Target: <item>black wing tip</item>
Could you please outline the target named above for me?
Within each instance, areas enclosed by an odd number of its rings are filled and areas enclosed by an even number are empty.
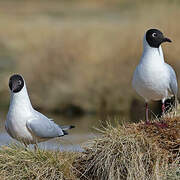
[[[64,130],[63,131],[64,135],[68,135],[68,132]]]
[[[70,125],[69,128],[70,129],[75,128],[75,126],[74,125]]]
[[[69,134],[66,130],[62,130],[64,134],[64,135],[68,135]],[[70,125],[69,128],[70,129],[75,128],[75,126],[74,125]]]

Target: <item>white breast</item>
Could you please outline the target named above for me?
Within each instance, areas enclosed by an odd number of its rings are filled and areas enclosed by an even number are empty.
[[[23,141],[33,141],[33,138],[31,134],[27,128],[26,125],[26,121],[24,116],[21,116],[21,114],[16,114],[16,112],[9,111],[7,116],[6,123],[6,127],[8,130],[9,131],[9,135],[18,140]]]
[[[135,72],[134,73],[132,84],[134,89],[136,90],[139,95],[143,97],[146,101],[155,100],[161,100],[168,97],[169,95],[168,88],[169,90],[170,75],[165,65],[163,54],[161,46],[158,48],[153,48],[148,45],[145,38],[144,39],[144,50],[140,62],[136,68]]]
[[[169,77],[165,67],[162,63],[161,65],[155,64],[157,65],[152,64],[148,64],[144,65],[145,64],[139,64],[136,69],[133,78],[133,86],[134,88],[140,96],[142,96],[146,101],[155,100],[160,100],[168,97],[169,95],[168,91],[169,87]]]
[[[11,97],[9,110],[7,116],[5,125],[6,129],[9,134],[9,135],[18,140],[25,142],[31,142],[33,141],[33,137],[29,130],[27,129],[26,125],[26,121],[33,116],[33,109],[30,102],[27,92],[26,87],[25,87],[18,93],[11,93]]]

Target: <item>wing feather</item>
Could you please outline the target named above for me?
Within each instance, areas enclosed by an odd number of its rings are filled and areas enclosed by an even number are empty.
[[[45,116],[39,113],[38,117],[37,117],[33,119],[29,119],[26,124],[27,127],[30,131],[34,135],[41,138],[52,138],[57,137],[64,136],[63,130],[55,123],[54,122],[54,121],[49,119]]]
[[[170,88],[170,92],[175,96],[177,97],[178,90],[178,86],[177,81],[176,74],[173,68],[168,64],[165,65],[167,66],[170,76],[170,80],[169,84]]]

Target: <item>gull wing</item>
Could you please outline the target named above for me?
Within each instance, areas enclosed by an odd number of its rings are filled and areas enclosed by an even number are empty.
[[[32,134],[38,137],[43,138],[52,138],[57,137],[64,136],[64,133],[62,129],[55,123],[54,122],[54,121],[49,119],[45,116],[38,112],[37,116],[35,118],[31,119],[28,120],[26,124],[27,127]]]
[[[170,80],[169,84],[170,86],[170,90],[173,95],[177,97],[178,90],[178,86],[177,81],[176,74],[174,70],[170,65],[166,63],[166,68],[167,66],[170,76]]]

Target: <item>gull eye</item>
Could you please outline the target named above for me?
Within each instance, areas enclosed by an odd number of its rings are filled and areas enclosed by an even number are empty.
[[[156,33],[152,33],[152,37],[156,37],[158,35]]]
[[[18,85],[21,85],[21,81],[19,79],[18,81]]]

